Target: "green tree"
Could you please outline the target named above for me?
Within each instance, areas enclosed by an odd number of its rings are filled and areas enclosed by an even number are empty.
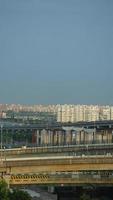
[[[11,200],[31,200],[31,198],[29,194],[27,192],[16,189],[14,189],[11,193],[10,191],[9,198]]]
[[[0,180],[0,200],[31,200],[31,198],[29,194],[27,192],[16,189],[10,190],[9,189],[7,184],[4,180]]]
[[[0,200],[9,200],[9,191],[7,183],[3,180],[1,180],[0,183]]]
[[[84,193],[80,196],[80,200],[90,200],[90,196],[88,194]]]

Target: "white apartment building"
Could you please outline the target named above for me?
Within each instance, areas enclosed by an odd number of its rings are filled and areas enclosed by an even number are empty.
[[[66,105],[62,105],[61,108],[61,118],[62,122],[71,122],[72,114],[72,105],[70,105],[64,104]]]
[[[111,106],[111,110],[110,115],[111,120],[113,120],[113,106]]]
[[[57,115],[57,121],[60,122],[71,122],[88,121],[93,121],[104,120],[108,120],[113,119],[113,105],[112,107],[108,106],[91,105],[70,105],[64,104],[66,105],[60,105],[58,106]]]
[[[84,121],[98,121],[99,119],[99,117],[100,109],[98,105],[88,105],[90,106],[85,106],[85,114]]]
[[[100,109],[100,120],[110,120],[111,118],[111,107],[109,106],[101,106]]]
[[[76,105],[75,108],[75,121],[73,122],[84,121],[85,119],[85,106],[83,105]]]

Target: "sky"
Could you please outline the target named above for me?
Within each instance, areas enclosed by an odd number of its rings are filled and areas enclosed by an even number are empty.
[[[33,104],[109,104],[113,104],[113,0],[0,0],[0,103]]]

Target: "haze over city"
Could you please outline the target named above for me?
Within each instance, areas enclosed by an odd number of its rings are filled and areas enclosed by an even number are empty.
[[[112,90],[113,80],[112,76],[113,72],[113,58],[112,54],[113,50],[113,0],[57,0],[12,0],[0,0],[0,102],[3,103],[38,104],[95,104],[113,104],[113,94]]]

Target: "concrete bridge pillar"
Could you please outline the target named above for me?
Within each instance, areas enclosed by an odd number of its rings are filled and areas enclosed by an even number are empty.
[[[74,193],[70,192],[67,192],[63,193],[57,194],[57,200],[75,200],[75,198],[76,198]]]
[[[59,193],[57,195],[57,200],[75,200],[76,198],[76,193],[71,191],[69,192],[70,191],[65,192],[67,191]]]
[[[37,142],[37,146],[40,146],[41,144],[41,130],[37,130],[36,134]]]
[[[57,187],[56,190],[57,196],[57,200],[75,200],[76,198],[77,193],[76,188],[77,187],[70,187],[66,186],[68,187]]]

